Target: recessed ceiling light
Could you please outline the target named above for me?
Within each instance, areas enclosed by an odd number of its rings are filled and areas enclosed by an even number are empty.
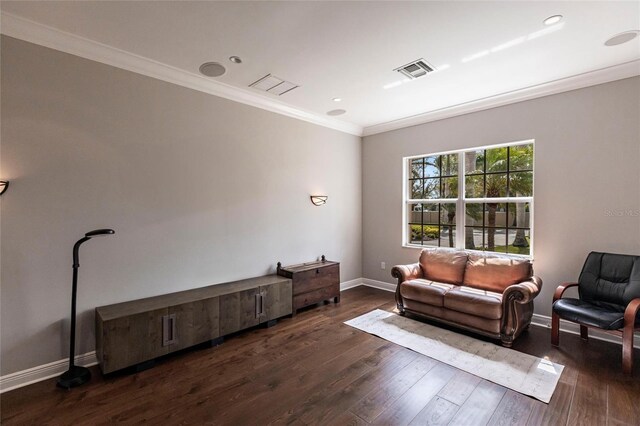
[[[218,77],[225,74],[226,70],[224,66],[216,62],[208,62],[202,64],[199,69],[202,74],[209,77]]]
[[[228,58],[230,59],[229,60],[234,63],[238,64],[242,63],[242,59],[240,57],[236,56],[232,56]]]
[[[336,102],[340,102],[343,100],[340,98],[333,98],[333,101]]]
[[[563,17],[562,15],[554,15],[547,18],[543,21],[544,24],[548,26],[555,24],[561,21]]]
[[[604,44],[607,46],[614,46],[622,44],[630,41],[636,38],[640,32],[640,31],[636,30],[626,31],[622,33],[616,35],[607,40]]]
[[[346,110],[342,109],[333,109],[335,110],[328,111],[326,114],[330,116],[336,116],[341,115],[346,113]]]

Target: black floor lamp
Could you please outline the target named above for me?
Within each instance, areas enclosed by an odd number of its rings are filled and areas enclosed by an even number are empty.
[[[111,229],[99,229],[86,233],[84,237],[76,242],[73,248],[73,277],[72,292],[71,315],[70,342],[69,369],[58,378],[57,386],[68,389],[83,384],[90,380],[91,375],[88,368],[80,366],[76,366],[74,362],[75,354],[76,309],[76,300],[79,262],[79,248],[81,244],[95,237],[110,235],[116,233]]]

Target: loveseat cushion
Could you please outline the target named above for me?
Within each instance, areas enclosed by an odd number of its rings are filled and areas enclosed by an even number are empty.
[[[419,261],[426,279],[438,282],[459,285],[462,283],[465,272],[465,268],[467,263],[467,254],[462,251],[455,251],[448,249],[441,249],[435,248],[433,249],[423,249]]]
[[[531,262],[527,259],[522,259],[510,258],[502,256],[469,254],[464,275],[463,285],[467,286],[498,293],[502,293],[508,286],[528,280],[532,275],[532,271]]]
[[[455,285],[436,282],[423,279],[415,279],[406,281],[401,285],[400,292],[403,298],[416,301],[434,306],[443,307],[443,296]]]
[[[502,294],[469,287],[457,287],[447,292],[444,296],[444,307],[448,309],[489,319],[498,319],[502,318]]]
[[[404,307],[409,310],[434,319],[446,322],[452,325],[474,330],[480,330],[495,335],[499,338],[501,325],[501,320],[489,319],[452,310],[441,307],[437,307],[412,300],[405,300]]]

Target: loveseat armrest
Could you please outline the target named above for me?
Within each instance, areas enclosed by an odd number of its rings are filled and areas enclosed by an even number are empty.
[[[563,293],[569,288],[571,287],[578,286],[579,284],[575,282],[565,282],[561,284],[556,288],[553,298],[553,302],[554,302],[559,299],[562,298]]]
[[[533,276],[526,281],[515,284],[508,287],[504,290],[502,298],[503,308],[503,315],[500,336],[503,345],[507,347],[511,346],[515,338],[524,330],[528,327],[531,322],[533,311],[532,301],[540,292],[542,285],[542,281],[538,276]]]
[[[423,273],[419,263],[413,263],[415,264],[403,265],[397,265],[393,267],[391,271],[391,275],[398,280],[398,286],[405,281],[414,279],[423,278]]]
[[[401,293],[401,284],[408,280],[414,279],[423,278],[423,272],[418,262],[413,264],[403,265],[397,265],[393,267],[391,271],[391,275],[398,280],[395,295],[398,311],[402,314],[404,314],[404,308]]]
[[[532,276],[529,280],[516,284],[510,286],[505,289],[503,293],[503,301],[513,301],[522,304],[532,301],[539,293],[542,287],[542,280],[537,276]]]

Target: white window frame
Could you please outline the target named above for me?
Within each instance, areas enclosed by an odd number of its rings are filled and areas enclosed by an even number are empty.
[[[422,203],[434,204],[441,203],[456,204],[456,236],[454,248],[440,247],[444,249],[456,250],[465,249],[465,207],[466,203],[485,203],[489,202],[502,203],[529,203],[530,239],[530,255],[466,249],[467,251],[487,254],[494,253],[512,257],[533,259],[534,253],[534,223],[535,169],[535,139],[525,140],[477,147],[403,157],[403,182],[402,186],[403,196],[402,218],[403,222],[402,227],[403,232],[402,241],[402,246],[406,248],[421,249],[434,246],[410,244],[408,240],[409,232],[409,219],[408,214],[410,205]],[[532,197],[469,198],[465,198],[465,162],[464,155],[468,152],[497,148],[518,146],[533,144],[533,176]],[[422,199],[410,199],[409,177],[410,169],[410,160],[424,157],[445,155],[448,154],[458,154],[458,198]]]

